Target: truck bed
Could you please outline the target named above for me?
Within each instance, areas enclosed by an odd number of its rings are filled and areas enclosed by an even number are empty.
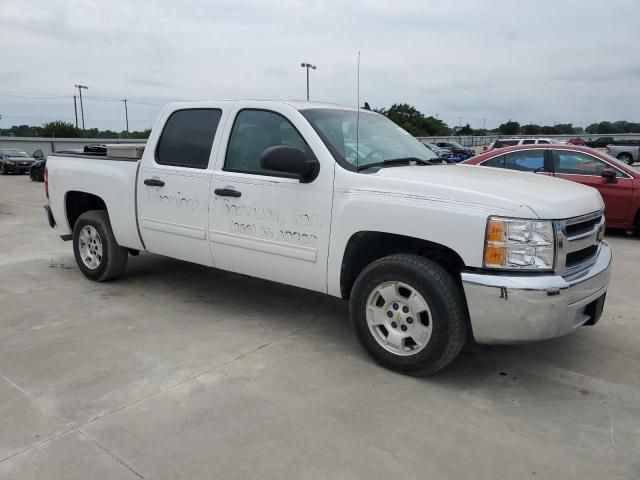
[[[136,182],[140,161],[136,159],[108,156],[104,154],[84,153],[57,153],[49,155],[47,162],[50,206],[61,236],[73,233],[67,221],[67,209],[73,200],[73,192],[81,192],[98,196],[103,199],[110,213],[110,219],[114,235],[120,245],[134,249],[142,249],[136,218]]]

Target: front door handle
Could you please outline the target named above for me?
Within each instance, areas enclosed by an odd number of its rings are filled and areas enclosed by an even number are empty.
[[[165,184],[165,182],[159,179],[155,178],[144,179],[144,184],[150,186],[163,187]]]
[[[220,188],[214,190],[214,193],[219,196],[241,197],[241,192],[238,191],[234,189],[228,188]]]

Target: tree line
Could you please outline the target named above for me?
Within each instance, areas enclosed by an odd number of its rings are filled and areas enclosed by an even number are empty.
[[[124,131],[100,130],[96,128],[82,130],[74,125],[73,123],[61,121],[51,121],[39,126],[19,125],[15,125],[10,128],[0,130],[0,135],[7,136],[23,137],[72,138],[120,138],[147,139],[152,129],[147,129],[140,131],[134,131],[130,132]]]
[[[468,123],[464,126],[451,128],[443,121],[433,116],[427,116],[414,107],[406,103],[396,103],[388,108],[384,107],[373,110],[384,115],[414,136],[447,136],[451,135],[472,136],[480,136],[493,134],[510,135],[566,135],[640,133],[640,123],[624,121],[609,122],[605,121],[590,124],[585,128],[574,126],[570,123],[550,125],[524,124],[510,120],[499,125],[495,130],[473,129]],[[0,130],[0,135],[22,137],[90,138],[120,138],[147,139],[151,130],[147,129],[133,132],[92,129],[82,130],[70,122],[58,121],[52,121],[39,126],[22,125]]]

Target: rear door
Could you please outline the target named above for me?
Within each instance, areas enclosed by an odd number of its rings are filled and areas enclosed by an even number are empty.
[[[602,196],[605,204],[605,215],[609,224],[619,224],[624,222],[630,207],[633,190],[633,181],[627,174],[602,160],[586,153],[568,150],[552,150],[552,154],[554,173],[556,177],[577,182],[596,188]],[[601,176],[601,171],[606,168],[614,169],[617,175],[617,183],[611,183]]]
[[[161,132],[156,132],[156,137],[150,138],[149,145],[156,145],[155,149],[145,150],[138,177],[138,218],[141,235],[147,251],[205,265],[212,265],[211,252],[208,243],[208,233],[209,189],[211,181],[213,160],[219,142],[221,126],[225,117],[224,105],[211,103],[205,108],[186,108],[165,112],[157,125],[163,125]]]

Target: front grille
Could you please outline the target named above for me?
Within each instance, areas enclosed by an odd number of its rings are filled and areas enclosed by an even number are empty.
[[[566,227],[566,233],[568,237],[573,237],[588,232],[592,231],[596,225],[599,225],[602,219],[602,215],[599,215],[598,217],[577,223],[569,224]]]
[[[567,254],[566,259],[566,268],[569,269],[576,266],[580,265],[584,263],[595,256],[598,250],[598,245],[594,245],[589,247],[573,252]]]
[[[599,240],[600,231],[604,226],[604,217],[602,212],[595,212],[588,215],[568,219],[555,222],[558,255],[556,263],[556,272],[563,274],[570,274],[593,263],[598,254],[601,241]]]

